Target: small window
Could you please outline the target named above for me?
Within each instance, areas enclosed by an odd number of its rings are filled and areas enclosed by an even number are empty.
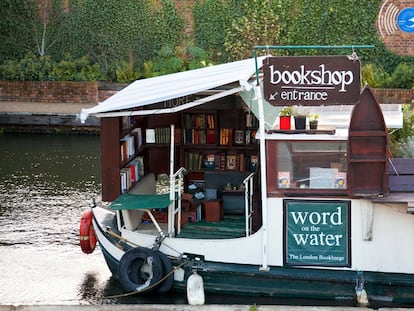
[[[347,186],[347,146],[346,141],[328,141],[324,142],[306,141],[270,141],[268,146],[274,155],[267,158],[267,166],[269,191],[303,190],[321,189],[338,190],[346,190]]]

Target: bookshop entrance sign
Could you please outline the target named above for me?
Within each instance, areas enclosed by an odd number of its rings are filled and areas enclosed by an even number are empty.
[[[329,201],[313,200],[284,200],[284,213],[285,217],[284,222],[284,263],[290,265],[338,266],[339,267],[350,266],[350,202],[342,200]]]
[[[288,57],[269,57],[265,59],[263,63],[264,80],[264,94],[266,101],[275,106],[304,105],[329,105],[354,104],[359,101],[360,93],[360,63],[358,59],[346,56],[322,56]]]

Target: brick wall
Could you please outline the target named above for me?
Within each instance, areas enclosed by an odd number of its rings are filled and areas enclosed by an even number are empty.
[[[380,4],[378,17],[376,23],[377,29],[381,39],[387,48],[391,51],[399,55],[408,56],[414,56],[414,34],[412,31],[411,33],[403,31],[399,28],[397,19],[398,15],[403,9],[413,7],[413,0],[382,0]]]
[[[92,82],[88,83],[72,82],[52,82],[20,81],[0,81],[0,101],[33,102],[42,102],[85,103],[91,103],[95,104],[105,100],[119,91],[124,88],[128,84],[100,82],[98,83]],[[411,104],[414,99],[414,89],[373,89],[374,94],[380,104],[395,103],[404,103]]]
[[[411,104],[414,99],[414,89],[373,89],[373,92],[377,100],[380,104],[388,104],[392,103],[403,104]]]
[[[85,82],[87,83],[74,82],[30,81],[0,81],[0,101],[40,102],[85,103],[98,103],[98,84],[95,82]]]

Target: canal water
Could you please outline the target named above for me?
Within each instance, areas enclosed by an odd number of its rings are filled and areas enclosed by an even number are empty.
[[[141,303],[151,302],[151,298],[130,297],[110,298],[106,297],[124,293],[117,280],[113,280],[98,246],[93,254],[85,255],[79,247],[79,222],[82,211],[88,209],[94,197],[100,194],[100,155],[99,136],[34,135],[6,134],[0,136],[0,297],[0,304],[64,304]]]
[[[100,194],[100,138],[96,136],[58,135],[0,134],[0,304],[23,305],[27,304],[44,305],[125,304],[157,303],[187,304],[185,293],[173,293],[161,296],[123,296],[125,292],[117,280],[112,277],[98,245],[92,254],[83,254],[79,246],[79,224],[81,213],[90,207],[92,200]],[[256,303],[256,299],[240,301],[240,297],[234,297],[207,296],[206,303]]]
[[[39,305],[134,304],[187,304],[185,293],[176,293],[148,296],[126,295],[118,281],[111,276],[98,245],[93,254],[85,255],[79,247],[79,224],[81,213],[90,207],[92,200],[100,194],[100,142],[98,136],[8,134],[0,135],[0,304],[24,305],[28,304]],[[297,301],[269,298],[210,295],[206,295],[206,304],[278,304],[301,305],[330,305],[322,301]],[[338,305],[354,305],[354,302],[342,303]]]

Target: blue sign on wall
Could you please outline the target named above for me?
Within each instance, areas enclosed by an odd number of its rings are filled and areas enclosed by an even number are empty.
[[[347,267],[351,266],[350,247],[351,236],[350,231],[350,201],[340,200],[302,200],[290,199],[284,201],[284,262],[286,265],[307,266],[330,266]]]
[[[414,32],[414,8],[405,8],[398,14],[397,21],[398,26],[402,31],[407,32],[409,33]]]

